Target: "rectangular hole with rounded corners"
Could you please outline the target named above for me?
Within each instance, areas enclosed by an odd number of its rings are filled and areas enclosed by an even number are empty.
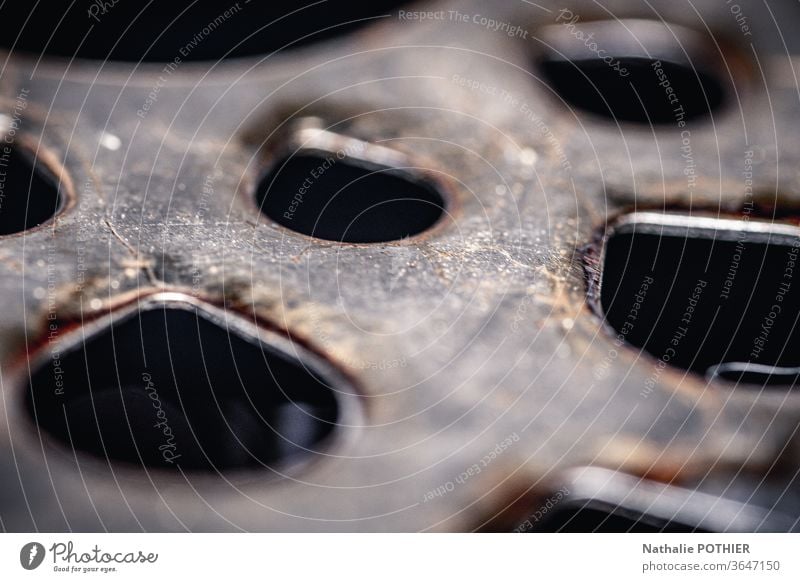
[[[701,533],[761,531],[792,531],[795,522],[785,515],[698,490],[684,488],[600,467],[580,467],[566,471],[549,487],[532,496],[522,520],[518,516],[511,527],[517,533],[539,532],[544,533],[653,533],[657,532],[678,533],[696,532]]]
[[[603,314],[620,339],[656,358],[659,366],[669,365],[714,379],[759,386],[794,385],[800,374],[800,334],[796,331],[800,310],[800,228],[750,220],[707,218],[672,214],[634,213],[617,222],[606,236],[601,264],[600,301]]]

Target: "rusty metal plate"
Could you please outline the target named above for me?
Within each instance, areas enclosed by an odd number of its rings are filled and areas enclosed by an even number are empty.
[[[791,385],[768,387],[690,372],[631,344],[604,320],[600,289],[605,244],[631,211],[710,219],[713,231],[747,219],[797,233],[800,201],[796,27],[800,14],[796,3],[689,1],[461,1],[351,8],[281,21],[293,4],[272,15],[245,2],[198,8],[191,18],[146,11],[135,21],[122,3],[82,3],[49,45],[41,35],[59,24],[38,12],[5,41],[0,79],[4,167],[12,151],[34,169],[15,182],[30,193],[27,209],[0,239],[0,390],[0,527],[6,531],[523,531],[550,527],[542,516],[554,507],[623,508],[630,523],[713,530],[796,530],[800,507],[796,478],[800,396]],[[206,377],[218,395],[242,385],[248,397],[234,397],[241,423],[253,422],[252,444],[270,431],[304,450],[275,462],[271,455],[227,463],[188,463],[191,437],[211,447],[228,439],[228,428],[196,412],[184,429],[150,426],[146,406],[121,409],[113,391],[162,396],[151,414],[182,415]],[[312,375],[336,400],[335,413],[313,397],[287,417],[253,415],[253,396],[302,384],[306,375],[269,380],[278,359]],[[334,217],[330,231],[295,214],[314,207],[297,175],[314,172],[314,161],[327,165],[308,185],[364,183]],[[123,440],[172,451],[173,462],[141,462],[105,441],[87,445],[98,417]],[[208,335],[165,316],[164,331],[136,334],[136,313],[161,313],[165,306],[195,314],[221,332]],[[68,432],[56,430],[59,409],[79,409]],[[332,425],[312,438],[301,429],[309,416]],[[168,387],[147,382],[173,374],[179,393],[166,405]],[[255,348],[273,353],[264,365],[236,351]],[[410,203],[369,215],[394,199],[407,187]],[[92,402],[100,387],[112,391],[110,409]],[[283,183],[269,178],[303,156]],[[43,205],[51,210],[43,220],[29,218]],[[260,211],[266,197],[273,205],[272,217]],[[102,368],[106,385],[90,385]],[[298,39],[324,28],[324,38]],[[235,417],[220,404],[223,421]]]

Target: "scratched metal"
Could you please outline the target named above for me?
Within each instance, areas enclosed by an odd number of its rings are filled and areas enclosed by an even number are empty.
[[[20,131],[61,176],[72,203],[53,223],[0,241],[2,392],[0,416],[0,525],[4,530],[291,531],[460,531],[477,529],[567,468],[591,465],[678,483],[697,483],[718,469],[760,475],[777,460],[791,473],[798,469],[797,457],[783,453],[800,417],[800,395],[774,392],[759,395],[667,369],[647,399],[639,394],[654,362],[623,346],[604,375],[598,368],[616,346],[588,300],[584,252],[608,219],[633,205],[678,207],[688,202],[680,133],[674,128],[621,125],[570,109],[547,85],[535,65],[538,27],[554,24],[562,3],[550,2],[422,2],[410,9],[460,11],[471,18],[413,22],[392,16],[348,36],[263,58],[183,64],[166,74],[160,64],[109,63],[3,54],[2,109],[12,117],[18,93],[28,92]],[[44,339],[53,298],[59,322],[87,322],[162,290],[183,293],[284,332],[329,359],[352,379],[361,397],[361,427],[343,427],[329,456],[294,474],[253,471],[228,478],[122,468],[114,470],[39,436],[23,407],[26,350]],[[753,31],[746,37],[724,2],[569,2],[572,12],[590,18],[659,18],[730,39],[725,55],[737,94],[725,109],[691,128],[697,176],[693,202],[735,210],[741,198],[744,149],[755,148],[757,191],[781,195],[780,204],[800,205],[797,61],[779,39],[795,34],[796,8],[739,1]],[[394,149],[451,184],[451,214],[435,231],[395,243],[354,245],[318,241],[274,225],[254,208],[253,190],[290,116],[317,116],[338,133]],[[471,21],[476,13],[521,26],[528,34],[511,36]],[[459,477],[513,434],[520,437],[466,479]],[[460,77],[485,84],[473,90],[457,81]],[[155,86],[158,97],[143,111]]]

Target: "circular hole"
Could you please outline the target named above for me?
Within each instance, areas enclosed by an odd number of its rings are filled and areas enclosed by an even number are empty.
[[[23,148],[15,146],[6,146],[0,150],[0,235],[7,235],[21,232],[44,223],[53,217],[62,205],[57,180],[48,169],[29,152]]]
[[[173,0],[169,2],[138,3],[115,0],[79,0],[64,8],[55,8],[50,3],[5,2],[0,9],[0,15],[8,33],[2,41],[4,48],[40,54],[107,60],[164,62],[209,60],[269,53],[281,49],[289,43],[294,47],[332,38],[375,21],[403,3],[397,0],[378,0],[365,4],[337,0],[294,2],[289,1],[220,3],[207,0]]]
[[[551,25],[542,30],[541,37],[547,48],[540,57],[539,64],[547,82],[569,105],[588,112],[620,121],[660,124],[675,124],[707,116],[725,104],[726,93],[725,84],[718,74],[721,64],[715,61],[715,46],[707,46],[696,33],[683,28],[646,21],[590,21],[586,22],[566,20],[560,24]]]
[[[28,408],[39,427],[71,448],[112,460],[147,466],[219,471],[276,464],[301,459],[315,453],[332,434],[341,412],[333,385],[308,358],[295,356],[305,352],[293,343],[291,352],[241,336],[232,330],[229,318],[218,323],[191,306],[171,307],[165,305],[145,310],[116,322],[48,360],[31,373],[28,389]]]
[[[444,213],[445,203],[443,197],[433,186],[405,171],[347,158],[340,159],[336,154],[316,151],[303,151],[276,164],[261,181],[255,197],[262,212],[276,222],[296,232],[322,239],[340,242],[369,243],[397,240],[423,232],[437,223]]]

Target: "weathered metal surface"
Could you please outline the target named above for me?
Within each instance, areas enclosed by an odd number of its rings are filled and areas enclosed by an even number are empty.
[[[684,485],[719,471],[760,476],[775,463],[791,475],[798,469],[797,456],[783,454],[800,418],[798,393],[737,390],[668,368],[648,396],[640,394],[655,362],[613,342],[613,336],[587,302],[583,251],[608,219],[629,208],[695,205],[736,211],[743,196],[744,150],[755,150],[754,181],[759,195],[793,207],[800,203],[797,65],[779,39],[793,34],[797,7],[738,2],[753,31],[747,36],[725,2],[571,2],[567,8],[586,22],[592,18],[660,18],[730,42],[717,46],[737,93],[710,119],[690,126],[695,184],[688,183],[680,128],[615,123],[571,109],[550,89],[535,64],[540,26],[559,24],[559,2],[536,2],[422,2],[408,9],[442,11],[441,18],[419,22],[391,16],[359,32],[293,51],[214,63],[145,64],[87,61],[9,54],[2,59],[2,110],[12,118],[23,93],[24,111],[18,130],[61,175],[71,205],[50,224],[0,241],[2,392],[0,419],[0,524],[4,530],[382,531],[473,530],[526,499],[568,468],[593,465]],[[64,326],[86,323],[164,290],[190,295],[298,340],[345,371],[361,395],[361,426],[344,427],[331,454],[299,472],[276,476],[269,469],[224,476],[105,466],[39,435],[24,406],[27,349],[47,349],[47,325],[55,319]],[[452,213],[434,233],[392,243],[353,245],[314,240],[273,224],[258,213],[251,196],[289,116],[316,116],[343,135],[373,142],[414,158],[452,184]],[[519,33],[493,28],[475,14],[521,27]],[[777,497],[759,501],[768,509]]]

